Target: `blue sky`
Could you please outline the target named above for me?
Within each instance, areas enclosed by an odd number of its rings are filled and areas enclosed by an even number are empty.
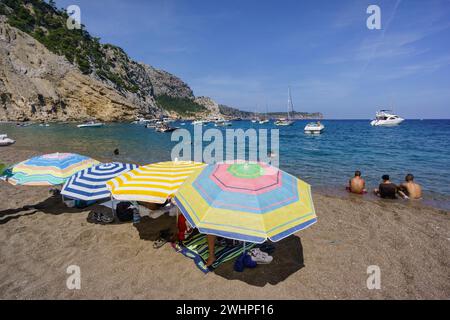
[[[196,96],[206,95],[221,103],[251,111],[258,107],[263,112],[268,104],[270,110],[285,111],[287,103],[287,87],[291,86],[295,111],[322,111],[327,118],[371,118],[378,108],[392,106],[398,114],[408,118],[450,118],[450,0],[390,0],[386,1],[342,0],[297,1],[293,0],[229,0],[225,1],[175,0],[56,0],[58,8],[76,4],[80,6],[82,22],[90,33],[101,38],[103,42],[120,46],[134,59],[168,71],[178,76],[190,85]],[[369,30],[366,26],[367,8],[371,3],[381,7],[382,30]]]

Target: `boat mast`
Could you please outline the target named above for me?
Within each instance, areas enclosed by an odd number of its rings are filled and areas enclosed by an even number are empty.
[[[291,94],[291,89],[289,85],[288,90],[288,109],[287,116],[288,114],[288,119],[289,121],[291,117],[290,116],[290,112],[293,111],[293,106]]]

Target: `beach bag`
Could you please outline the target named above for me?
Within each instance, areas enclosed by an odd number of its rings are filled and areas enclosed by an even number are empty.
[[[96,203],[96,201],[89,201],[79,200],[75,200],[74,206],[79,209],[83,209],[92,205]]]
[[[132,221],[135,208],[134,207],[131,202],[121,202],[117,204],[116,211],[116,215],[119,221],[121,222],[125,222]]]

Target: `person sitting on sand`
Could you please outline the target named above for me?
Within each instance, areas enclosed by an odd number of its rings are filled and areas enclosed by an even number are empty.
[[[385,199],[395,199],[397,198],[396,194],[397,194],[398,187],[393,183],[390,180],[390,179],[389,175],[383,175],[382,178],[383,182],[379,185],[379,188],[374,190],[374,193],[378,196]]]
[[[399,193],[403,198],[408,199],[421,199],[422,197],[422,189],[420,185],[414,182],[414,176],[411,174],[407,174],[405,178],[405,182],[400,185],[399,188]]]
[[[349,180],[349,185],[347,188],[348,191],[352,193],[358,194],[362,194],[366,193],[365,185],[365,181],[361,176],[361,171],[357,170],[359,171],[355,171],[355,174],[353,178]]]

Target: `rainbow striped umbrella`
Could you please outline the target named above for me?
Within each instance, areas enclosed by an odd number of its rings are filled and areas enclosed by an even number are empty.
[[[113,163],[99,164],[89,168],[79,171],[68,179],[61,190],[61,194],[69,198],[74,199],[89,201],[104,199],[110,197],[110,191],[107,189],[106,182],[115,177],[138,167],[138,165],[115,162]]]
[[[10,176],[8,178],[8,182],[14,185],[22,185],[43,186],[63,184],[66,180],[68,178],[79,171],[92,166],[99,162],[91,158],[76,154],[68,153],[55,153],[34,157],[22,162],[14,166],[11,170]]]
[[[315,223],[317,219],[311,195],[310,185],[283,171],[264,163],[241,163],[210,165],[193,173],[176,194],[175,200],[179,208],[190,224],[198,228],[200,232],[238,240],[256,243],[261,243],[267,240],[278,241]]]
[[[195,170],[205,166],[205,164],[196,162],[186,161],[171,161],[169,162],[163,162],[142,166],[136,169],[123,174],[107,182],[107,187],[110,191],[114,199],[125,201],[140,201],[154,203],[164,203],[170,197],[172,197],[183,183]]]

